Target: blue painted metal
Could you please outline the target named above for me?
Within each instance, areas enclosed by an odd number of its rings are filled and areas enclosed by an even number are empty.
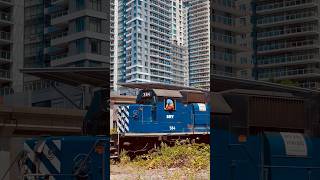
[[[34,177],[38,177],[43,180],[46,176],[53,180],[74,180],[78,177],[74,174],[79,174],[79,176],[87,177],[88,180],[98,180],[105,179],[110,176],[109,169],[109,138],[105,137],[89,136],[68,136],[64,137],[56,137],[36,138],[25,141],[24,149],[27,153],[26,161],[24,165],[27,170],[26,179],[34,179]],[[97,151],[99,146],[101,151]]]
[[[119,124],[123,125],[124,124],[129,127],[121,127],[123,133],[187,133],[200,132],[209,133],[210,129],[210,109],[208,104],[192,103],[182,103],[181,98],[173,98],[175,102],[175,110],[165,110],[165,104],[166,98],[162,97],[157,97],[151,90],[149,96],[150,101],[146,101],[142,104],[136,104],[128,105],[127,112],[122,112],[121,116],[125,116],[124,118],[120,118]],[[142,98],[141,93],[137,96],[137,101]],[[202,109],[199,107],[200,105]]]
[[[245,142],[239,142],[238,136],[226,130],[220,129],[211,129],[211,135],[210,139],[211,149],[211,179],[238,180],[285,180],[283,179],[298,180],[305,179],[312,180],[316,180],[320,179],[320,156],[318,152],[320,148],[320,139],[305,137],[305,140],[308,152],[307,156],[289,156],[286,154],[284,141],[280,134],[281,133],[265,133],[261,135],[253,136],[248,137]]]

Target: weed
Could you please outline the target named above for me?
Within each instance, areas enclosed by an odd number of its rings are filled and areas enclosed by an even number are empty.
[[[147,154],[136,156],[132,161],[125,150],[120,153],[120,165],[130,166],[134,168],[136,173],[138,173],[137,179],[142,179],[143,175],[146,170],[157,169],[162,169],[164,173],[163,176],[166,179],[198,179],[197,174],[201,171],[206,171],[210,169],[210,146],[207,144],[198,144],[188,140],[182,141],[177,141],[173,147],[169,146],[163,143],[159,147],[148,152]]]
[[[126,151],[121,151],[120,154],[119,159],[120,157],[120,163],[122,164],[126,164],[130,163],[130,157],[128,156]]]
[[[183,143],[177,142],[175,146],[171,147],[167,146],[168,145],[162,143],[160,147],[151,153],[139,156],[137,156],[134,160],[130,162],[133,165],[141,167],[145,167],[146,169],[169,168],[187,168],[196,171],[203,169],[207,169],[209,165],[210,153],[210,149],[209,145],[205,144],[187,143]],[[124,155],[121,159],[123,158],[126,163],[128,163],[128,158]]]

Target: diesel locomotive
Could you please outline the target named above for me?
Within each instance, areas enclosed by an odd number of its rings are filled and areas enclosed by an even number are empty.
[[[181,90],[151,89],[149,90],[141,89],[137,95],[136,104],[122,105],[118,107],[117,134],[112,136],[112,138],[114,145],[112,149],[115,156],[122,150],[125,150],[132,153],[144,152],[158,146],[161,142],[172,143],[179,139],[184,139],[188,138],[195,141],[209,143],[210,123],[210,106],[207,100],[208,98],[208,93],[202,91],[192,90]]]

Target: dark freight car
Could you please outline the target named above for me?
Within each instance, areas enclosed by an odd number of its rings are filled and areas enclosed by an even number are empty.
[[[281,132],[282,131],[299,132],[303,133],[308,132],[313,121],[313,117],[307,114],[310,114],[308,106],[309,101],[300,97],[294,96],[289,93],[284,93],[265,91],[235,89],[221,92],[225,100],[231,108],[232,112],[230,116],[229,129],[238,134],[248,135],[257,134],[260,132],[273,131]]]

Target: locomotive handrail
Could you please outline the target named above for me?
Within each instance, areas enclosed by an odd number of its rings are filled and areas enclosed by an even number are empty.
[[[263,167],[270,168],[288,168],[303,169],[320,169],[320,165],[319,167],[308,166],[306,166],[300,167],[302,166],[298,167],[300,166],[277,166],[267,165],[263,165]]]

